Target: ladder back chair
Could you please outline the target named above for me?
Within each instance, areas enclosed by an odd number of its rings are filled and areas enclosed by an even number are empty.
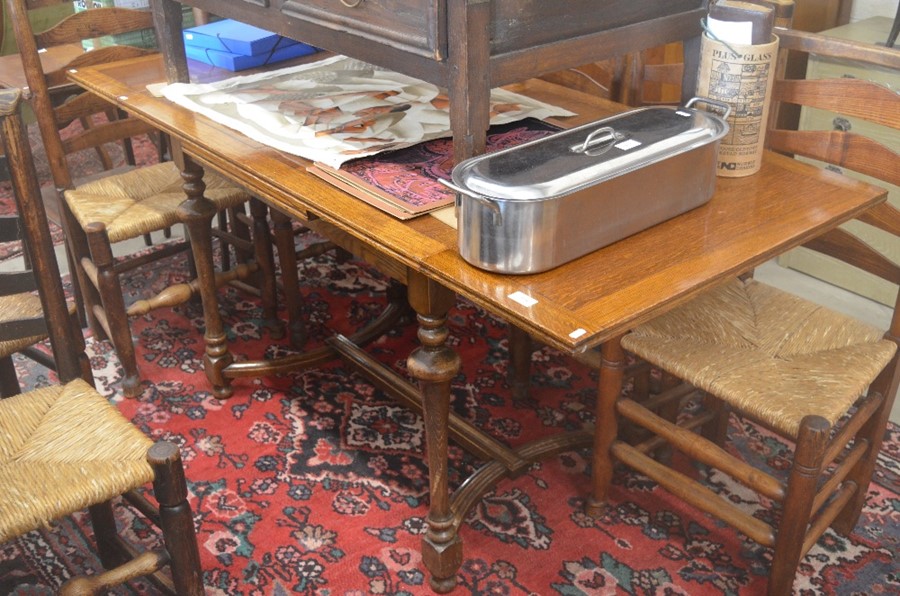
[[[697,64],[692,62],[693,58],[699,51],[699,44],[694,39],[688,47],[679,42],[626,54],[613,87],[614,93],[610,97],[616,101],[631,106],[672,105],[684,104],[690,97],[690,92],[696,88],[696,79],[686,80],[685,74],[695,72]],[[754,3],[765,5],[772,9],[775,27],[791,28],[795,4],[793,0],[750,0]],[[689,63],[685,71],[685,56]]]
[[[624,58],[624,63],[617,86],[617,95],[613,98],[618,102],[631,106],[670,105],[678,105],[689,98],[682,97],[681,89],[684,76],[683,48],[681,43],[674,43],[664,46],[627,54]]]
[[[677,497],[731,525],[756,542],[773,549],[768,594],[789,594],[800,561],[829,527],[842,534],[850,534],[860,515],[898,386],[897,344],[900,339],[900,303],[895,302],[888,332],[751,279],[736,279],[624,335],[620,346],[701,390],[705,397],[695,416],[681,416],[676,425],[629,397],[598,405],[598,417],[640,426],[654,436],[636,445],[598,435],[595,453],[593,511],[600,511],[608,497],[614,462],[622,463],[653,479]],[[900,154],[877,138],[864,136],[856,128],[830,130],[791,130],[776,128],[778,107],[790,104],[836,112],[852,122],[867,121],[895,131],[900,129],[900,92],[863,79],[788,80],[777,75],[772,97],[773,107],[766,139],[769,149],[822,162],[826,170],[851,171],[893,185],[900,185]],[[729,412],[757,423],[786,438],[793,447],[791,469],[782,479],[722,449]],[[772,523],[726,500],[701,483],[647,455],[662,444],[670,445],[690,459],[722,471],[761,496],[760,505],[773,504]],[[781,30],[781,51],[809,52],[828,59],[855,61],[889,69],[900,69],[900,51],[790,30]],[[895,284],[900,283],[900,266],[846,230],[838,227],[806,246]],[[857,219],[900,238],[900,211],[884,202]],[[621,355],[617,341],[603,347],[613,359]],[[842,175],[823,170],[825,176]]]
[[[47,327],[37,289],[37,276],[42,274],[42,267],[27,255],[18,257],[22,262],[21,266],[0,272],[0,399],[20,393],[20,388],[13,358],[15,354],[21,353],[49,368],[54,368],[52,357],[34,346],[48,338]],[[15,244],[16,249],[24,244],[20,214],[16,214],[0,217],[0,244]],[[71,311],[74,317],[74,306]]]
[[[30,93],[30,102],[37,119],[58,196],[58,207],[91,327],[97,338],[110,338],[124,370],[123,389],[126,396],[136,396],[140,390],[140,376],[128,319],[156,308],[179,305],[198,292],[199,281],[172,286],[156,296],[125,306],[119,275],[189,248],[187,242],[171,243],[149,253],[114,259],[113,244],[164,230],[182,221],[179,206],[186,200],[185,181],[177,165],[168,161],[136,168],[126,166],[105,172],[87,181],[74,180],[67,160],[72,153],[155,131],[147,124],[111,109],[110,105],[89,92],[74,92],[63,102],[54,102],[50,91],[65,83],[67,70],[143,55],[154,50],[124,45],[106,45],[96,39],[153,29],[151,11],[119,8],[93,8],[71,15],[44,32],[33,32],[27,16],[28,6],[47,5],[61,0],[7,0]],[[216,286],[249,276],[259,266],[250,259],[254,253],[247,220],[238,216],[250,198],[244,191],[213,172],[204,175],[205,193],[220,214],[231,213],[232,230],[218,228],[213,235],[235,247],[244,263],[216,275]],[[43,72],[38,49],[88,40],[99,45],[56,70]],[[94,123],[82,132],[63,138],[59,129],[80,118]],[[222,247],[223,258],[229,254],[226,246]],[[203,245],[202,249],[211,253],[212,246]],[[98,113],[108,117],[94,119]]]
[[[690,97],[682,97],[681,88],[692,89],[694,85],[691,78],[684,86],[685,74],[682,42],[675,42],[666,45],[633,52],[601,61],[543,75],[541,79],[578,91],[597,95],[630,106],[661,105],[674,105],[686,101]],[[700,49],[697,40],[688,40],[689,47]]]
[[[20,393],[20,389],[13,358],[16,353],[22,354],[51,369],[55,368],[53,359],[36,345],[48,339],[47,328],[39,298],[35,293],[37,289],[35,276],[37,272],[28,263],[20,270],[0,272],[0,399]],[[19,216],[0,217],[0,243],[12,238],[19,242]],[[70,311],[75,316],[74,304]]]
[[[144,575],[165,591],[185,595],[203,595],[202,573],[186,483],[178,449],[171,442],[152,442],[95,390],[82,336],[67,307],[28,141],[19,115],[20,89],[0,91],[0,135],[10,163],[11,178],[26,244],[37,267],[38,293],[52,347],[60,383],[0,399],[0,542],[7,542],[78,511],[89,509],[100,561],[109,571],[68,579],[59,592],[63,594],[89,594]],[[162,531],[163,547],[154,551],[139,552],[118,535],[111,500],[127,493],[126,499]],[[136,490],[151,482],[158,507]],[[172,574],[161,573],[167,564]]]

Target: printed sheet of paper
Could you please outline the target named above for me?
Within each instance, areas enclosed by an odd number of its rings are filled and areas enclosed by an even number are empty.
[[[251,75],[236,77],[210,84],[174,83],[163,88],[163,95],[170,100],[237,130],[258,141],[286,152],[337,168],[348,160],[413,145],[428,140],[450,136],[449,99],[434,85],[345,56],[336,56],[319,62]],[[543,119],[549,117],[574,115],[569,111],[496,88],[491,95],[491,124],[501,124],[529,117]]]
[[[407,219],[454,204],[455,193],[438,181],[452,179],[452,140],[443,138],[421,143],[399,150],[349,161],[338,169],[315,161],[307,170],[368,203],[400,219]],[[491,127],[486,137],[486,152],[490,153],[525,143],[558,132],[559,127],[531,118]]]

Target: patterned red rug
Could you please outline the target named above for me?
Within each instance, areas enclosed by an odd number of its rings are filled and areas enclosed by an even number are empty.
[[[208,593],[226,595],[318,594],[323,595],[404,595],[429,593],[420,547],[428,501],[422,420],[338,362],[299,374],[238,382],[233,398],[221,402],[212,396],[201,369],[202,316],[198,306],[157,311],[134,322],[145,388],[139,399],[123,400],[117,384],[122,373],[107,342],[88,342],[98,387],[150,436],[170,438],[182,447]],[[537,465],[520,478],[502,481],[474,508],[461,530],[465,557],[456,594],[570,595],[585,594],[763,594],[771,552],[676,500],[647,479],[622,469],[617,476],[608,513],[597,520],[583,514],[583,504],[589,489],[589,458],[586,452],[570,452]],[[452,314],[450,341],[463,357],[463,369],[452,383],[454,411],[503,440],[515,445],[560,429],[577,429],[592,421],[596,374],[549,348],[534,353],[531,399],[514,401],[505,380],[507,361],[505,325],[462,300]],[[900,551],[900,429],[890,427],[860,524],[849,538],[827,533],[804,560],[794,587],[798,594],[887,594],[900,592],[897,562]],[[90,545],[90,530],[83,515],[0,546],[0,594],[50,594],[70,574],[99,567]],[[303,264],[302,277],[313,346],[334,330],[346,332],[375,315],[382,308],[385,280],[358,262],[339,263],[328,255]],[[221,294],[232,346],[246,355],[277,355],[289,349],[265,335],[257,302],[230,289]],[[732,423],[731,434],[741,452],[760,458],[772,469],[783,469],[785,445],[757,427]],[[382,362],[404,374],[405,359],[416,342],[414,327],[397,329],[367,349]],[[132,297],[177,278],[183,262],[139,271],[126,281]],[[737,489],[727,477],[696,470],[709,486],[752,511],[758,511],[758,496]],[[135,541],[153,543],[157,536],[122,505],[119,512],[126,534]],[[451,444],[452,486],[480,464]],[[49,382],[48,372],[21,360],[21,376],[30,387]],[[149,585],[136,581],[115,594],[155,594]]]

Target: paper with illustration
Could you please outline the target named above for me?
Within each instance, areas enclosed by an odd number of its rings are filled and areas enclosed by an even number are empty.
[[[237,130],[258,141],[281,150],[336,168],[348,160],[409,146],[428,140],[451,136],[448,97],[437,86],[351,58],[336,56],[318,62],[204,84],[175,83],[166,86],[161,93],[170,100]],[[501,124],[529,117],[540,119],[573,115],[569,111],[500,89],[494,89],[491,96],[491,124]]]

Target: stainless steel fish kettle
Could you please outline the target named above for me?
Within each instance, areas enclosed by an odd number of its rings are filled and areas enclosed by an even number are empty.
[[[497,152],[474,157],[457,164],[452,171],[452,183],[443,181],[457,192],[457,219],[459,250],[464,260],[482,269],[509,274],[529,274],[548,270],[699,206],[711,199],[716,181],[716,158],[719,141],[727,132],[728,104],[696,97],[682,107],[652,107],[636,109]],[[721,109],[722,115],[694,107],[699,102]]]

